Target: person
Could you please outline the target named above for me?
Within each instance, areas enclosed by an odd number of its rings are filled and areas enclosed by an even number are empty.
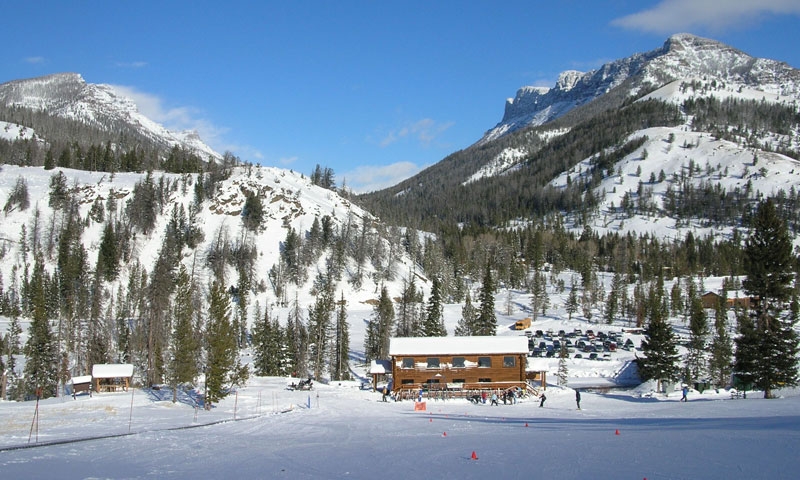
[[[382,390],[382,400],[383,402],[387,402],[388,389],[387,386],[384,386]]]
[[[543,407],[546,400],[546,397],[544,393],[542,393],[540,399],[540,403],[539,407]]]
[[[418,394],[418,402],[422,402],[423,395],[423,391],[422,388],[420,388]]]
[[[499,406],[498,402],[498,398],[497,393],[493,393],[491,397],[491,405],[498,406]]]
[[[485,404],[487,399],[487,394],[484,390],[481,394],[482,403]]]
[[[575,395],[577,407],[578,411],[579,410],[581,409],[580,405],[581,397],[579,390],[577,390],[575,391]]]
[[[688,396],[687,398],[688,392],[688,386],[686,385],[684,385],[682,389],[682,397],[680,401],[685,402],[689,401],[688,400]]]

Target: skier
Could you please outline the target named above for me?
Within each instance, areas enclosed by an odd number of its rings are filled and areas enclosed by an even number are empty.
[[[384,386],[382,390],[382,400],[383,402],[387,402],[388,389],[387,386]]]
[[[581,397],[579,390],[577,390],[575,391],[575,395],[577,407],[578,411],[579,410],[581,409],[580,405]]]
[[[491,405],[498,406],[499,406],[498,401],[498,397],[496,393],[493,393],[491,397]]]
[[[688,392],[688,386],[686,385],[684,385],[682,389],[682,396],[680,400],[682,402],[688,402],[688,396],[687,398]]]
[[[546,400],[546,397],[544,393],[542,393],[540,399],[540,404],[539,406],[540,408],[543,407]]]

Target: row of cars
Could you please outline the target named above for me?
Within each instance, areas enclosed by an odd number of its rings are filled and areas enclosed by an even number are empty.
[[[527,331],[529,351],[528,357],[543,357],[550,358],[559,356],[562,348],[566,349],[567,354],[575,358],[584,358],[585,353],[589,359],[597,359],[610,358],[610,354],[620,349],[633,350],[635,346],[631,338],[624,338],[622,332],[607,332],[600,331],[596,333],[592,330],[583,331],[579,329],[568,332],[561,330],[557,332],[537,330],[535,332]]]

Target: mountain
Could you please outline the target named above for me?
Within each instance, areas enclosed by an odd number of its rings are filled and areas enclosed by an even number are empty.
[[[48,119],[59,118],[74,124],[80,124],[80,129],[90,132],[91,141],[102,143],[106,142],[121,143],[120,137],[128,137],[128,143],[166,152],[176,146],[194,153],[206,161],[220,161],[223,157],[202,141],[195,131],[173,132],[141,114],[133,100],[120,94],[110,85],[88,83],[77,73],[60,73],[42,77],[12,81],[0,85],[0,119],[9,125],[15,125],[14,119],[26,119],[27,127],[37,131],[41,141],[47,143],[61,139],[62,132],[42,121],[36,121],[40,116],[19,114],[29,112],[44,114]],[[75,128],[71,128],[69,132],[74,134]]]
[[[563,219],[565,227],[579,231],[587,226],[598,232],[654,233],[659,237],[681,238],[689,231],[705,236],[740,229],[750,207],[762,196],[780,196],[792,225],[800,224],[800,213],[792,201],[800,187],[800,71],[780,61],[755,58],[720,42],[680,33],[669,38],[661,48],[607,63],[594,72],[563,72],[554,88],[523,87],[506,105],[504,119],[473,145],[455,153],[394,187],[359,197],[370,211],[389,221],[435,231],[454,225],[475,228],[498,228]]]
[[[538,126],[549,122],[572,110],[607,94],[627,81],[625,88],[629,95],[636,95],[643,91],[681,78],[685,79],[710,77],[728,84],[757,88],[767,93],[796,97],[800,94],[800,73],[783,62],[754,58],[740,51],[716,41],[687,34],[678,34],[669,38],[661,48],[608,63],[591,72],[568,71],[562,72],[553,88],[527,86],[520,88],[513,99],[507,99],[503,119],[485,134],[479,143],[488,142],[527,126]]]

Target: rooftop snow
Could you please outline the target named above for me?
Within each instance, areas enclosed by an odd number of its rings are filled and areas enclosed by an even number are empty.
[[[492,354],[513,353],[528,354],[528,340],[526,336],[465,336],[463,337],[415,337],[393,338],[390,341],[389,356],[404,355],[445,355],[468,354]]]

